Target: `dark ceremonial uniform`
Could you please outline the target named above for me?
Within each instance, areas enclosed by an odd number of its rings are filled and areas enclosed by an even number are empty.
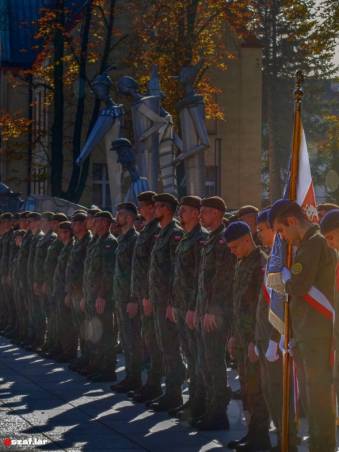
[[[19,277],[17,281],[14,281],[14,284],[18,284],[21,303],[20,301],[20,308],[21,314],[20,323],[20,327],[22,331],[21,335],[23,340],[28,340],[29,330],[28,305],[28,292],[27,269],[28,261],[30,245],[33,235],[29,229],[25,234],[23,238],[22,244],[18,256],[17,263],[18,273]]]
[[[13,241],[13,230],[11,229],[2,235],[2,249],[0,265],[1,273],[2,297],[2,314],[8,327],[13,327],[15,322],[13,306],[13,300],[11,288],[9,279],[10,275],[10,256],[11,248]]]

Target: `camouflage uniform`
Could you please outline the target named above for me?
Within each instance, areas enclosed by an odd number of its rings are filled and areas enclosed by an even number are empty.
[[[250,419],[248,429],[248,441],[254,441],[268,437],[269,422],[269,418],[265,402],[262,394],[259,362],[251,363],[248,358],[248,347],[249,343],[255,343],[255,334],[256,312],[259,295],[262,290],[265,263],[266,259],[264,254],[260,248],[255,248],[248,256],[238,261],[236,267],[235,272],[233,292],[233,323],[232,330],[237,342],[237,360],[244,410],[250,414]]]
[[[50,351],[60,351],[60,347],[58,329],[59,322],[57,308],[57,301],[53,296],[53,279],[58,260],[58,257],[63,247],[63,244],[58,238],[52,242],[48,248],[45,260],[43,266],[42,274],[44,275],[44,280],[47,291],[46,295],[47,299],[46,303],[47,325],[47,331],[46,348]]]
[[[23,340],[28,340],[29,333],[28,302],[28,290],[27,275],[28,261],[31,239],[32,241],[33,235],[29,229],[24,236],[21,247],[19,251],[17,262],[17,267],[18,279],[13,283],[18,285],[19,294],[20,302],[20,311],[21,313],[19,323],[20,323],[21,335]]]
[[[10,254],[13,241],[13,230],[11,229],[5,233],[2,237],[2,249],[0,266],[1,270],[1,277],[3,300],[3,315],[6,320],[7,327],[13,327],[15,322],[15,313],[13,307],[13,298],[9,279],[10,275],[11,262],[10,261]]]
[[[201,380],[197,379],[197,358],[198,350],[196,332],[189,329],[185,322],[187,310],[195,311],[198,285],[197,284],[199,269],[201,250],[204,243],[207,237],[207,233],[199,224],[190,232],[184,233],[183,237],[179,243],[176,252],[174,269],[173,298],[173,302],[181,347],[185,356],[188,368],[188,372],[190,381],[189,388],[191,411],[194,417],[198,417],[202,405],[203,393],[203,385]]]
[[[164,372],[166,379],[166,394],[176,397],[181,397],[181,385],[184,379],[184,368],[180,354],[178,332],[175,324],[169,322],[166,318],[166,312],[167,306],[172,304],[173,298],[173,284],[174,272],[175,252],[179,242],[183,234],[182,230],[174,220],[162,229],[157,237],[151,253],[151,257],[149,275],[149,284],[150,300],[154,309],[154,319],[156,338],[163,357]]]
[[[40,329],[42,328],[40,312],[40,308],[39,297],[35,295],[33,290],[34,276],[35,266],[34,266],[37,247],[38,243],[44,236],[43,232],[41,230],[34,235],[33,234],[30,244],[28,260],[27,265],[27,277],[28,299],[28,308],[29,326],[31,341],[30,341],[33,346],[42,346],[43,338]]]
[[[49,231],[37,242],[35,254],[34,259],[33,279],[33,283],[38,285],[41,289],[44,282],[44,274],[43,270],[48,248],[52,243],[56,240],[57,236],[53,231]],[[33,322],[35,330],[35,337],[40,337],[39,341],[40,343],[44,342],[46,331],[46,318],[47,300],[45,295],[41,294],[41,295],[36,296],[36,306],[34,322]]]
[[[100,373],[110,373],[115,366],[115,353],[113,341],[113,323],[112,288],[115,258],[115,250],[117,245],[117,241],[112,234],[109,233],[101,237],[95,237],[89,245],[84,267],[83,281],[83,285],[87,323],[86,330],[86,339],[88,342],[90,358],[89,359],[92,369]],[[103,297],[106,301],[106,306],[103,314],[97,314],[95,308],[95,302],[98,297]]]
[[[66,293],[71,299],[71,307],[73,323],[77,336],[80,340],[80,349],[82,358],[86,360],[85,339],[85,318],[84,314],[80,309],[80,303],[83,297],[83,290],[82,286],[84,267],[88,246],[92,239],[92,235],[89,230],[81,240],[76,239],[72,248],[68,261],[66,269]]]
[[[196,307],[198,318],[197,335],[199,352],[198,357],[198,371],[204,384],[205,402],[204,407],[206,421],[212,421],[225,416],[225,410],[228,402],[227,381],[225,354],[226,339],[230,331],[232,308],[232,285],[234,269],[234,260],[228,249],[224,236],[225,228],[221,224],[216,230],[210,233],[202,249],[198,281],[197,303]],[[206,332],[203,328],[203,316],[207,313],[217,315],[217,329],[212,332]]]
[[[71,316],[71,310],[64,302],[66,294],[66,270],[67,264],[73,245],[73,238],[69,243],[63,246],[59,254],[53,278],[53,291],[52,293],[56,307],[58,318],[58,332],[57,330],[58,342],[61,347],[61,352],[65,359],[70,360],[74,359],[76,357],[77,347],[76,335]]]
[[[141,382],[141,373],[142,351],[140,316],[139,312],[132,320],[128,315],[126,309],[127,303],[135,301],[131,296],[131,283],[132,259],[135,243],[139,235],[133,226],[127,233],[119,235],[118,242],[115,252],[115,266],[113,282],[113,298],[119,326],[120,336],[125,356],[125,360],[126,374],[128,378]]]
[[[147,377],[147,385],[151,387],[160,387],[162,372],[161,354],[156,340],[153,315],[149,316],[145,316],[143,312],[142,299],[149,299],[149,272],[151,253],[155,240],[155,236],[159,233],[160,229],[158,220],[154,219],[146,225],[137,238],[134,249],[132,266],[131,287],[131,294],[132,298],[138,301],[140,305],[141,318],[142,324],[142,336],[150,361],[150,368]]]

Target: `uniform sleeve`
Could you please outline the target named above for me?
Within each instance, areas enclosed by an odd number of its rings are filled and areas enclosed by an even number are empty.
[[[241,314],[242,318],[242,330],[245,342],[248,343],[255,341],[255,331],[256,313],[257,305],[263,280],[263,275],[262,271],[260,267],[256,267],[253,272],[252,277],[242,298],[242,303],[241,303],[243,311]]]
[[[303,244],[303,245],[298,251],[291,267],[291,278],[285,285],[287,293],[292,296],[302,296],[306,295],[314,283],[314,282],[319,266],[321,255],[323,248],[323,244],[322,240],[315,239],[317,240],[309,240]]]
[[[112,293],[113,279],[115,263],[115,251],[118,243],[112,241],[103,245],[102,256],[102,272],[101,279],[98,291],[98,297],[104,298],[107,302],[112,300]]]
[[[168,273],[168,277],[170,280],[170,305],[173,299],[173,290],[174,274],[175,268],[176,250],[181,239],[183,234],[182,231],[174,231],[174,232],[170,239],[170,267]]]

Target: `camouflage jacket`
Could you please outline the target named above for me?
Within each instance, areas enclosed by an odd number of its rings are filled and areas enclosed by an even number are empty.
[[[229,330],[232,316],[232,286],[234,271],[234,258],[230,252],[224,237],[225,227],[221,224],[220,227],[208,235],[208,238],[203,247],[201,253],[198,282],[197,304],[196,306],[199,317],[207,313],[223,316],[226,323],[227,330]]]
[[[293,337],[297,341],[306,341],[312,339],[323,339],[332,340],[333,330],[332,319],[326,317],[305,301],[304,297],[308,292],[312,286],[322,293],[332,305],[334,305],[336,256],[332,249],[327,245],[326,240],[321,234],[318,226],[314,225],[307,231],[295,253],[291,270],[291,278],[286,284],[286,291],[290,296],[290,313]]]
[[[113,282],[113,301],[116,303],[124,304],[131,301],[131,284],[132,262],[134,247],[139,234],[137,232],[133,226],[126,234],[120,234],[117,240],[118,243],[115,252],[115,264]]]
[[[92,239],[92,235],[89,230],[84,237],[80,240],[76,239],[72,248],[67,265],[66,272],[66,292],[70,293],[73,291],[82,291],[82,285],[84,268],[84,264],[88,247],[88,245]]]
[[[169,225],[162,229],[156,238],[151,254],[149,274],[149,289],[151,302],[155,304],[163,304],[165,305],[172,304],[173,298],[173,289],[174,271],[175,255],[176,249],[182,237],[183,231],[174,219]]]
[[[131,288],[131,295],[134,299],[141,300],[144,298],[149,298],[149,270],[151,253],[155,240],[155,236],[159,234],[160,230],[158,220],[154,219],[144,227],[137,238],[134,249],[132,265]]]
[[[244,347],[247,347],[248,343],[255,341],[256,310],[259,297],[262,287],[264,276],[264,268],[266,257],[260,248],[255,248],[250,255],[238,261],[236,265],[234,278],[233,293],[233,326],[232,324],[233,333]]]
[[[98,296],[104,298],[107,302],[112,303],[112,290],[115,259],[115,250],[117,246],[117,241],[111,233],[109,233],[101,237],[96,237],[93,243],[91,243],[85,261],[83,279],[83,287],[86,303],[92,305]]]
[[[57,237],[56,233],[49,231],[37,242],[34,260],[34,282],[40,285],[44,283],[44,274],[43,270],[44,268],[44,264],[49,246],[55,241]]]
[[[72,238],[69,243],[63,246],[58,256],[57,262],[53,277],[53,296],[59,299],[59,296],[63,301],[65,294],[65,283],[66,269],[69,257],[73,246],[74,241]]]
[[[174,270],[173,296],[173,306],[186,311],[189,310],[195,310],[198,285],[198,278],[201,250],[208,235],[207,231],[203,230],[199,223],[191,232],[185,233],[184,234],[176,250]]]
[[[1,278],[9,276],[10,272],[11,263],[10,260],[11,248],[14,241],[13,230],[11,229],[2,236],[2,248],[0,265],[1,271]]]
[[[27,288],[27,269],[28,261],[30,246],[31,241],[33,236],[31,231],[29,229],[25,234],[23,238],[22,245],[21,245],[17,260],[17,266],[19,278],[17,282],[19,283],[20,288],[24,289]]]
[[[44,281],[47,285],[48,293],[50,295],[52,294],[53,286],[53,280],[54,274],[58,259],[58,257],[64,245],[58,238],[52,242],[48,248],[47,251],[43,266],[43,270],[42,272],[44,276]]]
[[[261,342],[265,348],[268,344],[269,340],[274,337],[274,329],[272,325],[269,320],[269,295],[266,289],[264,289],[264,280],[263,281],[259,295],[256,312],[255,337],[256,343]],[[266,268],[268,257],[266,254],[266,250],[262,250],[263,273],[265,280],[266,274]]]
[[[27,283],[29,288],[32,288],[34,281],[34,267],[35,259],[38,243],[39,241],[43,239],[44,235],[43,231],[39,231],[39,232],[32,236],[32,238],[30,244],[28,260],[27,265]]]

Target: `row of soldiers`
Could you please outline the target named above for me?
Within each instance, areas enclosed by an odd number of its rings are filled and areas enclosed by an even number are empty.
[[[69,220],[64,214],[25,212],[15,215],[4,213],[0,217],[1,312],[0,331],[26,348],[61,362],[70,362],[70,368],[94,382],[115,381],[117,330],[124,354],[126,377],[110,386],[114,392],[126,392],[135,402],[144,403],[153,411],[167,411],[170,415],[185,419],[200,430],[229,429],[226,409],[230,399],[230,391],[227,385],[226,356],[236,363],[240,379],[242,401],[248,424],[247,436],[228,444],[230,449],[250,451],[271,450],[269,431],[271,419],[277,428],[279,450],[281,435],[282,375],[282,353],[279,347],[280,337],[269,322],[270,290],[266,266],[276,231],[298,248],[289,278],[280,281],[283,290],[291,296],[293,336],[297,341],[296,353],[301,371],[298,375],[304,410],[309,422],[311,451],[335,451],[333,402],[329,397],[332,372],[326,359],[326,347],[333,334],[331,323],[313,312],[311,306],[299,300],[314,284],[333,305],[334,289],[335,257],[317,227],[309,223],[299,205],[282,200],[261,212],[253,206],[243,206],[234,218],[226,218],[226,203],[219,197],[201,198],[187,195],[179,202],[172,194],[145,192],[138,195],[138,209],[132,202],[118,205],[115,220],[110,212],[93,209],[76,211]],[[298,442],[294,416],[291,414],[289,451],[296,451]],[[188,381],[189,400],[183,405],[182,385]],[[146,380],[141,377],[144,369],[147,375]]]

